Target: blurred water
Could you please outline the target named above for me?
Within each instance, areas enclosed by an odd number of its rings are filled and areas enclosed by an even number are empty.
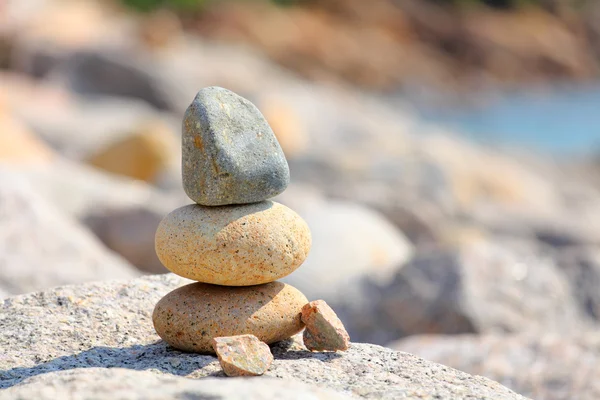
[[[482,100],[468,106],[437,108],[418,107],[422,118],[428,121],[444,124],[451,127],[475,140],[502,146],[527,148],[539,152],[549,152],[556,156],[586,155],[591,153],[600,154],[600,83],[577,86],[558,85],[549,89],[525,89],[508,92],[479,93],[476,98]]]

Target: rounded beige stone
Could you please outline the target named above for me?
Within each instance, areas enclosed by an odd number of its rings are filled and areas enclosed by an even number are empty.
[[[271,282],[288,275],[301,265],[307,257],[311,244],[310,230],[304,220],[292,210],[276,202],[265,201],[263,202],[243,205],[210,207],[193,204],[176,209],[164,218],[157,229],[155,241],[156,252],[163,265],[175,274],[200,282],[231,286],[247,286]]]
[[[153,313],[153,323],[158,335],[170,345],[182,351],[214,354],[212,339],[218,337],[251,334],[268,344],[284,340],[301,331],[304,326],[301,320],[301,309],[308,301],[302,293],[292,286],[279,282],[273,282],[261,285],[242,287],[227,287],[202,283],[198,282],[181,287],[169,293],[158,302]]]

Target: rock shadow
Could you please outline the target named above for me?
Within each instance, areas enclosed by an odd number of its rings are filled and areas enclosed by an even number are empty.
[[[59,357],[28,367],[18,367],[0,371],[0,389],[5,389],[16,385],[28,378],[46,373],[65,370],[91,368],[123,368],[135,370],[156,370],[168,374],[180,376],[186,376],[211,364],[216,363],[214,370],[204,371],[203,376],[221,377],[225,376],[218,365],[218,358],[213,355],[183,352],[175,349],[161,340],[154,343],[145,345],[134,345],[127,347],[117,347],[99,346],[71,355]],[[326,363],[341,357],[340,353],[318,353],[296,348],[293,340],[286,340],[273,344],[271,347],[275,360],[318,359]]]
[[[148,345],[135,345],[127,347],[111,347],[99,346],[73,355],[63,356],[29,367],[18,367],[6,370],[0,371],[0,389],[11,387],[30,377],[56,371],[83,368],[123,368],[135,370],[156,370],[173,375],[186,376],[197,370],[201,369],[218,360],[216,356],[181,352],[169,346],[162,340]]]
[[[273,354],[275,360],[288,360],[311,359],[317,359],[323,362],[330,362],[343,356],[341,353],[335,352],[312,352],[303,348],[299,348],[297,343],[292,338],[287,340],[281,341],[270,345],[271,351]]]

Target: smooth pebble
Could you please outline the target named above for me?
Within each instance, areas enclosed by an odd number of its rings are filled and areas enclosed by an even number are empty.
[[[306,258],[311,247],[311,237],[309,229],[303,219],[290,209],[276,202],[266,201],[259,203],[236,206],[208,207],[197,205],[188,205],[175,210],[164,218],[157,229],[155,240],[156,252],[163,265],[171,271],[181,276],[200,282],[231,286],[243,286],[260,284],[274,281],[289,274],[299,267]]]
[[[164,296],[157,304],[153,313],[153,321],[155,329],[159,336],[173,347],[184,351],[204,353],[214,353],[212,339],[219,337],[252,334],[265,343],[270,344],[286,339],[301,331],[304,326],[301,320],[301,308],[308,301],[301,292],[289,285],[280,282],[244,287],[228,287],[206,284],[198,282],[181,287]]]

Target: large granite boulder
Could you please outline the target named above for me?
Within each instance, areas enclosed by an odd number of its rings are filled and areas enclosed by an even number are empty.
[[[0,305],[0,347],[4,350],[0,359],[0,388],[8,389],[0,393],[0,398],[56,398],[68,392],[76,399],[93,397],[108,398],[116,391],[124,399],[151,398],[192,398],[237,399],[247,392],[250,398],[276,399],[296,391],[298,395],[289,398],[336,398],[330,391],[338,392],[337,398],[413,399],[525,399],[519,395],[488,379],[469,375],[438,364],[428,362],[415,356],[374,345],[353,343],[349,351],[341,353],[311,353],[304,348],[299,338],[277,344],[272,347],[275,360],[266,376],[247,380],[223,377],[217,357],[175,351],[159,339],[152,326],[151,315],[154,305],[164,294],[189,281],[171,274],[166,274],[125,281],[104,282],[62,287],[42,292],[8,298]],[[149,395],[153,388],[158,393]]]
[[[163,400],[167,399],[194,400],[213,400],[224,399],[247,400],[279,399],[302,400],[347,400],[356,398],[347,394],[294,381],[273,378],[247,379],[229,379],[223,385],[223,379],[207,377],[203,379],[190,379],[168,374],[159,374],[149,371],[143,371],[121,368],[85,368],[51,372],[33,377],[19,385],[0,393],[0,399],[5,400],[24,399],[65,399],[74,400],[114,398],[125,400]]]
[[[548,333],[505,335],[498,334],[445,336],[441,335],[421,335],[408,338],[389,344],[391,348],[416,354],[429,360],[445,364],[469,373],[485,376],[498,381],[514,390],[536,399],[545,400],[591,400],[600,398],[600,335],[593,331],[582,331],[567,335]]]

